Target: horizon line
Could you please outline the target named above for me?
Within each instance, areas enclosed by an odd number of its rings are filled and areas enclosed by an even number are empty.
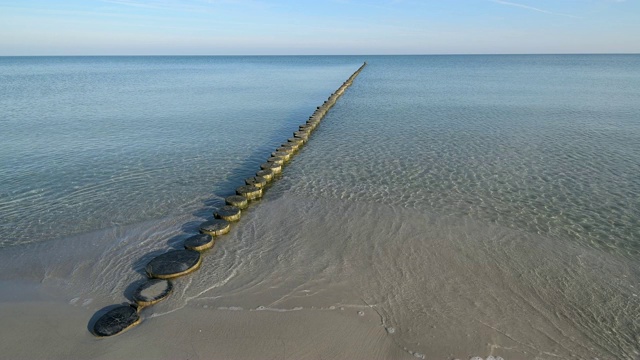
[[[386,54],[378,54],[374,53],[368,54],[63,54],[47,54],[25,55],[0,55],[0,57],[169,57],[173,56],[178,57],[225,57],[223,56],[234,57],[246,56],[248,57],[305,56],[485,56],[520,55],[524,56],[529,55],[640,55],[640,52],[572,52],[562,53],[540,52],[533,52],[531,53],[408,53]]]

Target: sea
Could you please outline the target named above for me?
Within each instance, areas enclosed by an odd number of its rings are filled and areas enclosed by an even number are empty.
[[[176,281],[176,293],[148,316],[174,316],[187,306],[224,310],[319,311],[373,311],[395,344],[418,358],[507,356],[515,351],[526,359],[569,358],[640,359],[640,55],[441,55],[437,56],[170,56],[110,57],[0,57],[0,283],[32,283],[90,311],[127,300],[133,285],[143,280],[145,264],[156,255],[178,247],[249,177],[365,60],[365,68],[263,197],[243,213],[243,219],[208,252],[199,273]]]

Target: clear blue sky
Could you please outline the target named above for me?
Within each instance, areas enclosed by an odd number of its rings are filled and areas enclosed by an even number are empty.
[[[324,0],[0,0],[0,55],[114,55],[181,54],[190,55],[251,54],[424,54],[493,53],[640,53],[640,0]]]

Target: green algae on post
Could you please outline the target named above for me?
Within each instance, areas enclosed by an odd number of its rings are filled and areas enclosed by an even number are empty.
[[[214,244],[214,239],[211,235],[207,234],[197,234],[190,237],[185,240],[184,245],[185,249],[199,251],[203,251],[212,248]]]
[[[273,153],[272,151],[271,156],[281,156],[284,160],[285,161],[289,161],[293,155],[293,153],[296,151],[292,149],[294,148],[288,147],[284,147],[282,146],[278,148]]]
[[[236,191],[237,194],[243,196],[249,200],[257,199],[258,198],[262,197],[262,189],[258,187],[251,185],[245,185],[237,188]]]
[[[256,172],[256,176],[264,178],[267,182],[270,182],[272,180],[273,180],[275,174],[274,173],[271,169],[262,169]]]
[[[230,231],[230,223],[223,219],[214,219],[205,222],[200,225],[199,230],[201,233],[208,234],[212,236],[220,236],[225,234]]]
[[[300,125],[299,127],[299,131],[307,132],[311,132],[316,129],[314,128],[317,126],[310,124],[306,124],[304,125]]]
[[[282,172],[282,165],[277,164],[268,162],[260,165],[261,169],[265,170],[269,169],[269,170],[273,171],[274,174],[278,174]]]
[[[279,151],[277,150],[271,153],[272,158],[273,157],[277,157],[281,158],[286,162],[288,162],[291,158],[293,151],[290,147],[288,151]]]
[[[292,143],[296,145],[293,145],[298,147],[298,148],[302,147],[303,144],[304,146],[305,140],[300,138],[294,137],[293,138],[289,138],[287,139],[289,143]]]
[[[272,156],[267,159],[267,162],[269,162],[280,165],[284,165],[285,160],[283,157],[277,156]]]
[[[298,131],[294,132],[294,138],[299,138],[303,140],[304,142],[308,141],[309,135],[309,133],[304,131]]]
[[[291,143],[287,142],[280,145],[281,146],[277,148],[276,151],[283,151],[291,153],[294,153],[297,149],[298,147]]]
[[[198,269],[202,260],[199,252],[191,250],[173,250],[156,257],[148,263],[145,269],[150,278],[169,279],[188,274]]]
[[[110,310],[97,320],[93,327],[93,334],[99,337],[104,337],[113,336],[123,332],[140,323],[141,319],[135,306],[128,304],[130,305],[122,305]]]
[[[231,205],[225,205],[214,213],[214,218],[222,219],[230,222],[239,221],[241,216],[241,209],[235,206]]]
[[[247,198],[244,197],[239,195],[232,195],[225,198],[225,203],[229,205],[235,206],[241,209],[244,209],[248,207],[248,202]]]
[[[267,182],[267,178],[260,176],[255,176],[245,179],[245,184],[254,186],[258,188],[262,188],[266,186]]]

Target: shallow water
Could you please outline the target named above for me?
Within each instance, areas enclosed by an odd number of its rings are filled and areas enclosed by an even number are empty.
[[[129,224],[172,214],[181,214],[192,205],[218,191],[229,191],[232,185],[251,175],[267,154],[281,142],[283,135],[291,131],[350,74],[360,61],[349,57],[328,58],[284,57],[32,57],[28,58],[0,58],[0,144],[0,247],[49,240],[113,226]]]
[[[378,318],[398,347],[418,357],[439,358],[495,355],[506,359],[569,358],[633,359],[639,357],[640,271],[638,265],[640,169],[640,108],[632,97],[640,86],[640,56],[458,56],[454,57],[370,57],[368,65],[265,197],[206,255],[200,271],[177,282],[174,296],[146,311],[146,317],[173,316],[186,306],[239,311],[344,311]],[[3,199],[4,243],[2,281],[32,280],[67,300],[70,305],[96,310],[129,297],[133,286],[144,277],[144,265],[155,255],[180,245],[262,161],[359,65],[359,57],[310,57],[299,61],[292,58],[166,59],[155,65],[163,70],[195,66],[198,71],[186,75],[174,74],[177,90],[164,98],[166,83],[157,92],[161,110],[180,109],[185,124],[169,132],[157,131],[173,123],[168,115],[159,122],[148,120],[131,133],[116,131],[98,142],[95,152],[83,149],[92,142],[81,137],[63,147],[66,130],[50,127],[56,146],[36,143],[32,154],[26,138],[2,147],[3,160],[15,149],[27,149],[23,160],[3,169]],[[245,75],[231,81],[250,90],[227,92],[204,75],[210,94],[196,90],[183,94],[201,75],[200,71],[222,65]],[[39,195],[25,195],[31,180],[48,189]],[[71,191],[65,175],[86,182],[77,192]],[[223,93],[230,99],[211,109],[208,102]],[[257,94],[270,100],[245,104],[247,94]],[[122,170],[121,163],[137,164],[142,174]],[[135,59],[132,74],[151,65]],[[135,103],[148,103],[146,92],[138,90]],[[193,96],[200,105],[186,108],[180,104]],[[15,138],[26,137],[28,129],[12,128]],[[111,121],[133,109],[128,109],[114,110]],[[32,178],[29,170],[53,175]],[[103,150],[108,147],[125,149],[118,154]],[[53,211],[48,211],[42,201],[51,201]],[[43,161],[32,163],[38,152]]]
[[[557,238],[561,241],[577,241],[587,246],[633,255],[640,250],[640,149],[640,112],[633,97],[640,85],[639,57],[521,56],[489,57],[438,57],[421,60],[408,57],[389,65],[373,62],[352,90],[359,95],[346,97],[326,119],[331,125],[322,128],[304,163],[308,176],[292,174],[291,189],[295,193],[325,195],[335,198],[373,201],[429,210],[441,214],[460,215]]]

